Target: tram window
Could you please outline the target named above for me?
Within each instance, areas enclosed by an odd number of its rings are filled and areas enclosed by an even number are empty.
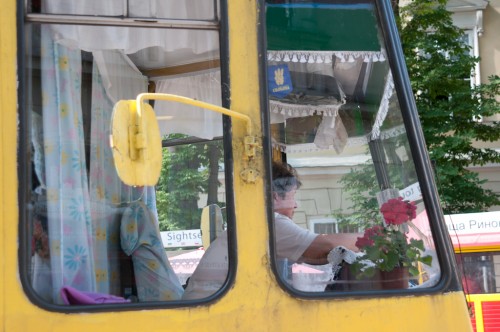
[[[462,284],[465,292],[469,294],[479,294],[500,293],[500,252],[479,252],[475,253],[464,253],[456,254],[458,265],[459,273],[462,279]]]
[[[222,129],[223,119],[221,115],[190,106],[159,101],[154,102],[154,108],[164,140],[162,173],[158,185],[145,187],[128,186],[121,181],[114,166],[109,137],[114,104],[120,100],[134,100],[140,92],[157,92],[181,95],[218,105],[222,103],[219,38],[219,31],[132,27],[44,24],[36,23],[36,16],[25,27],[25,107],[29,121],[27,138],[23,143],[32,152],[20,161],[28,165],[30,176],[24,180],[26,196],[23,202],[25,247],[22,271],[27,287],[41,303],[61,305],[149,303],[161,301],[165,304],[183,300],[184,288],[199,259],[214,237],[204,241],[200,230],[205,206],[212,205],[210,219],[218,227],[215,236],[222,235],[227,221],[225,211],[227,182],[232,180],[225,174],[224,157],[231,155]],[[50,8],[68,9],[64,14],[103,14],[90,5],[104,2],[90,1],[69,4],[51,0],[31,2],[31,12],[53,13]],[[192,1],[184,1],[186,6],[175,5],[176,12],[158,3],[157,10],[165,13],[164,17],[191,18],[189,10],[195,8],[195,19],[202,9],[208,14],[216,8],[214,0],[188,7]],[[120,10],[121,1],[105,2],[113,10]],[[221,247],[226,260],[225,273],[232,267],[227,260],[227,247]],[[129,11],[138,6],[138,1],[129,1]],[[85,6],[93,10],[89,13],[75,6]],[[220,290],[213,287],[205,297]],[[207,226],[207,234],[214,230]]]
[[[374,1],[276,1],[268,0],[266,7],[268,85],[271,132],[275,159],[288,163],[295,169],[302,184],[297,190],[297,205],[294,211],[292,221],[283,216],[277,206],[280,202],[275,199],[274,242],[274,256],[279,276],[287,287],[304,292],[342,292],[364,290],[424,288],[434,286],[440,278],[440,269],[412,155],[381,32]],[[303,255],[284,255],[282,240],[285,233],[281,225],[284,219],[301,227],[296,234],[322,229],[326,235],[301,236],[307,243],[297,243],[295,249]],[[314,257],[310,257],[308,252],[320,238],[330,239]],[[316,220],[335,220],[335,228],[316,227]],[[351,250],[344,252],[333,249],[340,243]],[[400,212],[404,215],[394,218]]]
[[[213,0],[205,0],[201,6],[199,0],[158,1],[160,0],[144,2],[140,0],[96,1],[84,1],[77,3],[69,3],[63,0],[52,0],[48,1],[30,0],[28,3],[29,12],[35,13],[52,14],[81,15],[95,15],[97,12],[101,16],[131,18],[141,18],[152,19],[156,18],[165,19],[206,20],[215,20],[217,17],[217,2]]]

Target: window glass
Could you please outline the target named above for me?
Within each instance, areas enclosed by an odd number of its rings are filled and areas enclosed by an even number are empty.
[[[462,284],[465,292],[469,294],[477,294],[500,293],[500,252],[496,251],[496,252],[461,253],[456,255],[459,268],[459,273],[462,279]]]
[[[273,147],[279,163],[273,165],[275,256],[280,274],[286,284],[297,290],[312,292],[337,292],[363,290],[422,288],[435,285],[441,275],[412,155],[382,38],[374,1],[267,1],[266,12],[269,104]]]
[[[158,19],[178,19],[201,20],[215,20],[217,17],[217,2],[214,0],[209,0],[201,1],[197,0],[153,1],[127,0],[109,0],[105,1],[93,0],[89,0],[77,2],[71,2],[63,0],[30,0],[28,3],[28,12],[33,13],[53,14],[82,15],[91,16],[95,15],[113,17]]]
[[[23,203],[26,248],[22,248],[29,266],[21,268],[32,289],[44,303],[66,305],[163,301],[184,300],[188,281],[208,247],[220,237],[226,239],[225,192],[226,180],[224,162],[222,119],[220,114],[189,106],[161,101],[152,101],[163,139],[162,170],[157,186],[139,187],[128,186],[121,181],[115,168],[109,137],[114,105],[121,100],[134,100],[139,93],[152,92],[175,94],[221,105],[221,77],[219,67],[219,37],[216,31],[65,25],[31,23],[26,25],[25,43],[26,47],[25,108],[29,121],[26,145],[31,152],[29,156],[22,156],[22,162],[28,165],[30,176],[24,179],[27,194]],[[198,284],[201,294],[195,289],[188,298],[202,298],[217,292],[224,282],[229,268],[227,256],[227,241],[218,241],[218,257],[224,262],[220,281],[206,289],[206,284]]]

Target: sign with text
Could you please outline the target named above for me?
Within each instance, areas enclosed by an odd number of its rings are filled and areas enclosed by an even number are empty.
[[[415,183],[399,191],[400,196],[403,197],[404,200],[409,201],[415,201],[422,198],[422,195],[419,184],[418,182]]]
[[[495,233],[500,232],[500,211],[496,211],[494,212],[473,213],[463,214],[444,215],[445,221],[450,234],[466,234],[489,233]]]
[[[180,247],[193,247],[202,246],[202,238],[200,229],[195,229],[193,230],[166,231],[162,231],[161,234],[162,241],[165,248]]]

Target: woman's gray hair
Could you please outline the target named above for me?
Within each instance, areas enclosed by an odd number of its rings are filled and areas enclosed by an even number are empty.
[[[295,169],[290,165],[286,163],[273,162],[272,168],[273,176],[272,186],[273,192],[277,193],[280,197],[284,198],[285,194],[296,188],[296,189],[300,188],[301,184]]]

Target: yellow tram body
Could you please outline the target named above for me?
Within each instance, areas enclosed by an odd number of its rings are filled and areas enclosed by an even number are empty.
[[[0,147],[1,155],[0,172],[1,210],[0,231],[1,236],[0,255],[2,259],[0,278],[1,291],[0,313],[1,331],[264,331],[367,331],[471,331],[464,293],[459,290],[406,295],[394,294],[307,299],[295,297],[280,287],[270,266],[268,243],[269,235],[266,220],[265,182],[260,175],[253,184],[246,182],[239,176],[234,176],[234,202],[238,225],[236,233],[238,267],[234,282],[223,296],[207,304],[192,304],[171,308],[119,309],[113,308],[95,312],[59,312],[40,307],[32,302],[23,290],[19,275],[19,242],[18,163],[17,154],[18,142],[17,83],[16,0],[5,0],[2,7],[0,25],[0,71],[2,75],[0,82]],[[230,56],[229,71],[231,86],[231,109],[252,119],[252,130],[260,138],[263,132],[260,112],[259,59],[257,28],[259,11],[263,10],[256,1],[228,1],[227,8],[229,20],[228,42]],[[234,174],[241,174],[246,156],[241,140],[246,134],[245,123],[232,121]],[[261,175],[266,173],[262,157],[255,161],[255,168]]]

